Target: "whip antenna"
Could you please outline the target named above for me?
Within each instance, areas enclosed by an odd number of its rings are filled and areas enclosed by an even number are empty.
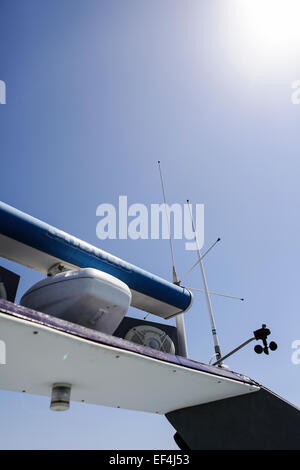
[[[203,263],[197,236],[194,223],[191,209],[189,200],[187,200],[193,232],[197,250],[198,260],[201,270],[205,293],[209,314],[210,321],[214,344],[215,354],[217,358],[218,365],[222,366],[222,362],[218,361],[221,359],[221,352],[217,334],[213,313],[211,302],[205,275]]]
[[[202,260],[214,247],[221,239],[219,237],[207,250],[201,257]],[[199,264],[199,259],[184,275],[179,282],[180,283],[184,280],[191,271]]]
[[[176,315],[176,324],[178,343],[178,350],[180,355],[184,357],[188,357],[187,341],[186,336],[185,326],[184,319],[184,315],[185,314],[181,313]],[[170,248],[172,261],[173,283],[179,286],[179,282],[175,266],[173,247],[171,235],[169,216],[167,209],[166,197],[165,193],[164,182],[160,164],[160,161],[158,161],[158,165],[160,174],[162,190],[165,209],[168,226]]]
[[[246,299],[230,295],[220,293],[216,292],[209,291],[210,296],[211,295],[214,295],[224,297],[241,301],[243,301]],[[200,292],[205,293],[205,290],[202,289],[194,288],[187,286],[182,286],[191,291]]]
[[[170,224],[169,215],[167,209],[166,197],[165,193],[164,182],[160,164],[160,161],[158,161],[158,164],[160,175],[162,189],[164,204],[166,216],[168,227],[169,239],[170,247],[172,262],[173,284],[178,284],[178,280],[177,273],[175,268],[175,264],[173,247],[171,235]]]

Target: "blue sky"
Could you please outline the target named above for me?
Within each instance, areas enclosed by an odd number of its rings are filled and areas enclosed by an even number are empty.
[[[257,356],[249,346],[227,362],[230,367],[252,377],[300,407],[300,366],[292,363],[292,342],[300,337],[299,310],[299,149],[300,106],[291,104],[292,82],[300,78],[300,38],[296,34],[286,41],[286,33],[293,15],[280,15],[270,29],[271,16],[266,15],[260,35],[236,0],[150,0],[91,0],[29,1],[2,0],[0,10],[0,79],[5,81],[7,89],[6,105],[0,105],[1,179],[1,200],[162,277],[171,279],[170,251],[167,240],[98,240],[96,236],[96,207],[103,202],[117,205],[119,195],[127,195],[129,203],[162,203],[157,160],[161,160],[165,178],[168,202],[184,203],[188,199],[205,205],[205,248],[219,236],[223,239],[204,262],[210,290],[246,297],[244,303],[213,297],[213,305],[222,351],[227,352],[245,339],[265,321],[280,348],[268,357]],[[0,391],[0,424],[1,448],[177,449],[172,439],[173,429],[161,416],[73,403],[68,413],[56,414],[49,411],[49,399]],[[193,308],[185,315],[190,357],[207,363],[213,351],[205,300],[202,294],[196,294]],[[43,276],[26,268],[1,260],[2,265],[21,274],[18,300],[24,291]],[[184,240],[174,242],[176,266],[180,276],[196,261],[196,254],[184,250]],[[200,271],[195,269],[187,280],[187,285],[202,288]],[[262,18],[262,6],[269,0],[255,1],[254,18]],[[296,2],[277,2],[283,13],[291,12]],[[131,310],[131,314],[141,317],[145,314]]]

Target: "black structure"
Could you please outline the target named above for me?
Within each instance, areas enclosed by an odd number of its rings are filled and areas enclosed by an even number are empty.
[[[259,391],[202,405],[195,406],[171,412],[165,415],[169,422],[173,425],[177,432],[174,437],[177,444],[183,451],[189,448],[193,450],[300,450],[300,410],[262,386]]]
[[[9,270],[5,268],[0,266],[0,298],[3,298],[12,302],[14,302],[19,282],[20,278],[20,276]]]

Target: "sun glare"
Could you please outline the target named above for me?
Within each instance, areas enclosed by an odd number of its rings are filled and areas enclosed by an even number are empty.
[[[226,13],[226,36],[229,41],[231,52],[234,51],[236,58],[249,67],[257,69],[284,65],[291,61],[298,59],[300,68],[300,0],[229,0],[228,5],[225,1],[224,6]]]

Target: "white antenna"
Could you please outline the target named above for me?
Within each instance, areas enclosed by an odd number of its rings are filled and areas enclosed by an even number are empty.
[[[160,162],[161,161],[158,161],[158,165],[160,174],[162,190],[164,203],[165,210],[168,227],[169,237],[170,248],[172,261],[173,282],[173,283],[178,284],[178,279],[176,271],[175,266],[174,254],[172,241],[170,227],[169,215],[168,215],[166,199],[165,191],[164,186],[164,182],[161,169]]]
[[[238,297],[225,294],[209,291],[210,296],[211,295],[214,295],[224,297],[241,301],[243,301],[246,299]],[[200,292],[204,293],[205,291],[206,290],[195,288],[194,288],[187,286],[182,286],[189,290],[193,291]]]
[[[219,237],[207,250],[201,257],[202,260],[221,239]],[[179,282],[180,283],[184,280],[191,271],[199,264],[199,259],[184,275]]]
[[[215,353],[218,361],[221,357],[221,352],[217,334],[216,327],[214,319],[212,307],[205,274],[199,245],[197,235],[195,228],[191,209],[189,200],[187,200],[191,220],[192,228],[196,245],[198,258],[198,262],[200,265],[203,282],[204,286],[205,294],[206,299],[209,313],[210,320],[212,333],[213,337]],[[222,366],[222,362],[219,362],[219,365]]]
[[[183,313],[176,315],[176,323],[178,342],[179,355],[184,357],[188,357],[187,343],[186,334],[185,328],[184,317]],[[172,261],[173,283],[179,285],[177,273],[175,267],[174,255],[171,234],[169,216],[167,209],[166,198],[163,178],[160,163],[158,160],[158,165],[160,174],[162,190],[165,209],[168,226],[170,248]]]

